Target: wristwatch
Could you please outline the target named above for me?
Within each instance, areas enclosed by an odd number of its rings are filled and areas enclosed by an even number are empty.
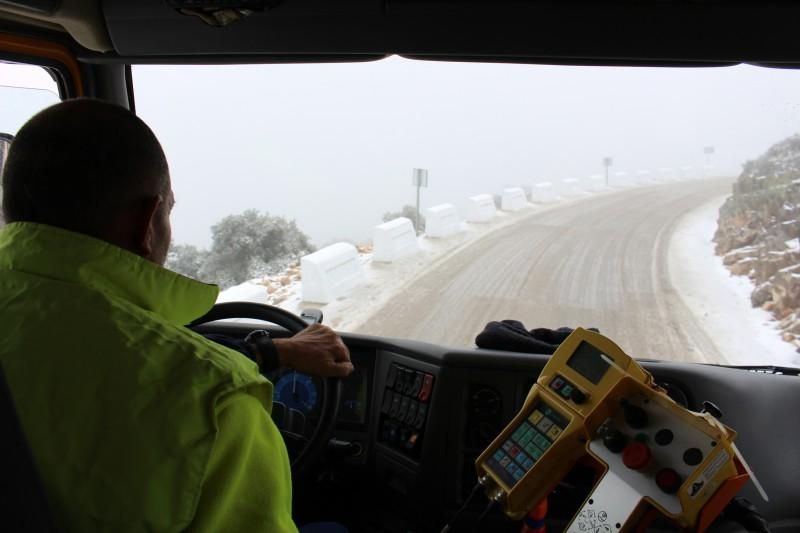
[[[245,338],[244,343],[253,356],[254,356],[260,372],[263,374],[279,369],[280,364],[277,350],[269,332],[263,329],[251,331]]]

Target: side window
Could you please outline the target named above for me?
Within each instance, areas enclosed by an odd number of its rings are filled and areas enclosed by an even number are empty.
[[[58,86],[47,70],[40,66],[0,61],[0,175],[1,175],[9,144],[20,127],[31,117],[39,111],[60,101]],[[2,213],[0,213],[0,225],[3,224]],[[2,189],[0,185],[0,200],[2,197]]]

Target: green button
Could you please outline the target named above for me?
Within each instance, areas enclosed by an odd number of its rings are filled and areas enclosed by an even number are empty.
[[[545,438],[540,435],[537,435],[534,439],[533,441],[537,446],[543,450],[548,450],[546,449],[550,447],[550,442]]]
[[[530,457],[535,461],[539,459],[543,454],[543,452],[538,448],[534,446],[529,452]]]
[[[525,433],[526,429],[524,426],[521,426],[515,430],[512,435],[513,440],[519,440],[521,436]]]

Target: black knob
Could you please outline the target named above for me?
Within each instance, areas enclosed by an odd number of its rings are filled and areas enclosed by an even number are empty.
[[[657,444],[661,446],[665,446],[669,444],[673,441],[674,437],[673,432],[669,429],[665,428],[658,431],[655,435],[654,439]]]
[[[570,394],[570,398],[574,403],[579,405],[584,403],[587,398],[586,394],[577,388],[573,388]]]
[[[603,438],[604,445],[613,453],[620,453],[625,447],[627,443],[627,439],[624,434],[617,430],[613,430],[606,433]]]
[[[719,419],[722,417],[722,413],[720,409],[713,403],[709,401],[703,401],[703,410],[700,412],[711,414],[715,418]]]
[[[683,455],[683,459],[686,464],[690,466],[695,466],[701,463],[703,459],[703,454],[701,450],[697,448],[690,448],[685,451]]]
[[[631,428],[638,429],[647,425],[648,419],[647,413],[642,408],[623,400],[622,402],[624,413],[624,417],[626,422]]]

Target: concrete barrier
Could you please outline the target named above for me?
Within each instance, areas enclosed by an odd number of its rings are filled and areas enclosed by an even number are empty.
[[[301,258],[302,286],[302,297],[304,301],[325,304],[329,303],[345,295],[364,280],[364,275],[356,248],[350,244],[341,242],[329,246]]]
[[[557,195],[551,182],[536,183],[532,188],[532,192],[531,201],[535,203],[550,203],[557,200]]]
[[[656,181],[653,177],[649,170],[639,170],[637,173],[637,182],[640,184],[650,184]]]
[[[603,175],[593,175],[589,177],[588,183],[588,190],[592,192],[598,192],[602,191],[606,189],[605,176]]]
[[[452,204],[442,204],[431,207],[426,210],[425,231],[426,235],[430,237],[445,237],[453,234],[459,232],[461,228],[460,223],[461,223],[456,210]]]
[[[675,178],[673,169],[668,167],[658,167],[658,175],[662,181],[673,181]]]
[[[613,187],[630,187],[634,185],[634,184],[630,176],[625,172],[615,172],[610,180],[610,185]]]
[[[501,209],[505,211],[517,211],[527,206],[527,199],[524,190],[518,187],[513,188],[507,188],[503,190],[501,201]]]
[[[580,186],[579,180],[576,178],[568,178],[562,180],[561,190],[563,196],[578,196],[584,193]]]
[[[385,262],[389,263],[408,256],[416,254],[420,250],[413,224],[408,218],[400,217],[375,227],[373,233],[373,260],[377,262]]]
[[[464,218],[469,222],[489,222],[496,214],[496,209],[493,196],[489,194],[483,194],[470,197],[465,205]]]

